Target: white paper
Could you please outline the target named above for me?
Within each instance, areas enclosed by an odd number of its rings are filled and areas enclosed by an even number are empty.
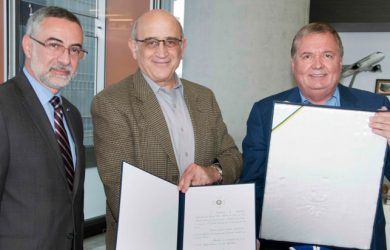
[[[236,250],[241,249],[250,250],[254,250],[256,242],[255,237],[255,197],[253,184],[242,184],[238,185],[230,185],[214,186],[196,187],[190,188],[186,194],[185,207],[184,238],[183,249],[193,250],[197,249],[208,250],[220,249],[227,250]]]
[[[386,139],[372,133],[368,125],[369,118],[374,113],[368,112],[316,107],[277,103],[274,110],[273,129],[279,124],[282,124],[272,131],[270,147],[260,233],[260,237],[265,239],[363,249],[369,249],[371,241],[378,196],[380,188],[382,172],[386,147]],[[298,111],[286,120],[291,113]]]
[[[255,249],[256,236],[255,231],[255,203],[254,184],[238,184],[234,185],[222,185],[195,187],[190,187],[185,196],[185,206],[183,240],[183,250],[232,250],[243,249],[248,250]],[[121,194],[117,241],[117,250],[140,249],[154,249],[171,250],[180,249],[181,245],[177,247],[179,206],[179,193],[177,186],[137,168],[124,162],[122,175]]]
[[[118,227],[117,244],[116,250],[141,249],[176,249],[177,241],[178,209],[178,204],[179,194],[176,186],[168,182],[139,169],[124,162],[123,165],[120,208]]]

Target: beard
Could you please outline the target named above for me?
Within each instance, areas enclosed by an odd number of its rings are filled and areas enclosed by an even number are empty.
[[[53,89],[60,90],[67,86],[75,75],[70,65],[64,65],[58,62],[52,63],[46,68],[38,59],[37,54],[31,57],[31,62],[30,66],[35,75],[40,82],[46,86]],[[56,74],[56,70],[60,70],[68,74]]]
[[[45,73],[41,74],[37,76],[42,83],[51,88],[58,90],[60,90],[67,86],[70,82],[74,75],[70,70],[69,67],[62,66],[58,65],[54,65],[49,68],[51,69]],[[58,75],[52,72],[52,70],[56,70],[69,71],[69,75]]]

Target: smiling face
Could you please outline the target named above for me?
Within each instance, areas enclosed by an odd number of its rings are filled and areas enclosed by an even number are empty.
[[[340,79],[342,67],[342,56],[338,45],[333,35],[328,32],[323,33],[310,33],[302,37],[297,43],[296,51],[292,59],[292,71],[295,77],[297,85],[304,96],[314,104],[324,104],[333,94]]]
[[[186,43],[185,39],[180,45],[171,48],[166,46],[161,41],[156,48],[148,48],[145,43],[133,40],[129,40],[128,44],[133,56],[142,72],[159,85],[169,89],[175,85],[175,71],[179,65],[183,54]],[[173,38],[182,39],[181,29],[176,19],[170,14],[164,11],[159,10],[155,10],[142,15],[138,21],[136,39],[141,40],[152,38],[163,40],[169,38]]]
[[[67,49],[62,53],[58,55],[53,53],[43,45],[38,42],[33,40],[29,35],[24,35],[22,43],[24,52],[26,57],[25,62],[25,66],[28,72],[39,82],[53,93],[57,93],[59,90],[68,85],[72,77],[75,75],[80,58],[70,56]],[[41,23],[38,30],[35,31],[31,36],[37,40],[42,42],[55,41],[67,48],[73,45],[82,45],[83,41],[83,35],[81,27],[77,23],[66,20],[67,19],[52,17],[46,17]]]

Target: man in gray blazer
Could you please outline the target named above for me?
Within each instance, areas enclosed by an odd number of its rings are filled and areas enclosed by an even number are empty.
[[[84,155],[82,122],[79,111],[58,92],[69,83],[86,51],[82,48],[83,32],[79,21],[76,16],[64,9],[56,7],[46,7],[36,11],[28,20],[26,33],[21,41],[26,60],[23,70],[14,78],[0,85],[0,249],[14,250],[53,250],[82,250],[83,230]]]
[[[130,76],[99,93],[94,99],[92,107],[95,146],[99,173],[103,182],[107,199],[107,249],[115,249],[116,230],[118,219],[119,195],[122,161],[125,161],[152,174],[178,185],[179,190],[184,192],[192,185],[203,185],[217,183],[234,183],[240,175],[242,162],[242,158],[223,121],[221,113],[212,91],[200,85],[178,78],[175,71],[179,64],[186,44],[180,23],[169,13],[162,10],[153,10],[143,15],[135,21],[128,45],[140,68],[135,74]]]

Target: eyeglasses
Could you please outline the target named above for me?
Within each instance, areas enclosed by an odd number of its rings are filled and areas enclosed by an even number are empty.
[[[136,39],[135,40],[136,42],[140,42],[144,43],[145,47],[149,49],[156,49],[160,44],[161,41],[165,47],[170,48],[175,48],[179,46],[181,46],[182,40],[177,38],[171,37],[168,38],[164,39],[161,40],[156,38],[146,38],[142,40]]]
[[[39,44],[43,46],[53,55],[58,56],[63,54],[65,50],[68,50],[71,57],[80,59],[80,60],[84,58],[85,54],[89,53],[78,45],[73,45],[67,48],[60,43],[60,42],[53,40],[49,40],[44,42],[40,41],[35,38],[31,36],[30,37],[31,39]]]

